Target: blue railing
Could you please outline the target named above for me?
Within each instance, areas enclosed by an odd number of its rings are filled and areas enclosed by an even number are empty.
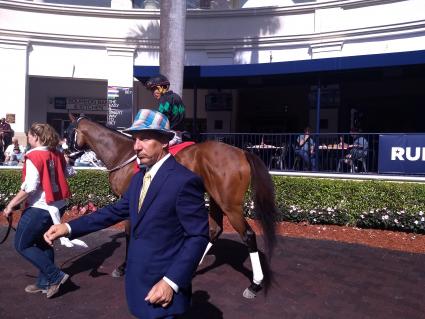
[[[265,163],[269,170],[290,171],[307,171],[353,173],[377,173],[378,169],[378,149],[379,133],[357,133],[357,135],[353,135],[349,133],[329,133],[311,134],[309,139],[303,144],[299,133],[294,134],[250,133],[204,133],[199,135],[202,141],[210,140],[214,140],[226,143],[257,154]]]

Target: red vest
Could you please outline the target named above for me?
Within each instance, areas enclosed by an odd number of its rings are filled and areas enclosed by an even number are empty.
[[[49,204],[55,201],[62,200],[70,197],[70,193],[68,183],[67,183],[65,174],[66,162],[63,154],[57,151],[39,150],[34,150],[25,155],[25,161],[23,169],[23,180],[25,180],[26,172],[26,159],[30,159],[38,171],[40,178],[40,183],[44,192],[45,192],[46,202]]]

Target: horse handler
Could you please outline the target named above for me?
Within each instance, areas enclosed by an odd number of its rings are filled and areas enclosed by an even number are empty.
[[[62,153],[57,150],[59,137],[53,127],[47,124],[34,123],[28,131],[28,143],[32,148],[26,153],[23,171],[23,182],[20,190],[8,204],[4,210],[5,217],[9,218],[13,211],[13,207],[22,203],[26,203],[26,208],[23,212],[16,231],[15,240],[15,248],[22,256],[39,270],[37,282],[25,287],[25,293],[46,293],[47,298],[51,298],[59,291],[59,287],[68,280],[69,275],[61,271],[54,263],[54,249],[44,242],[43,235],[54,222],[58,223],[66,208],[66,200],[70,195],[69,187],[65,177],[72,176],[72,168],[69,168]]]
[[[130,219],[131,231],[126,273],[126,295],[130,312],[138,318],[173,318],[186,312],[190,306],[192,277],[208,243],[208,215],[204,201],[204,188],[201,178],[178,163],[168,152],[168,143],[174,135],[169,128],[169,122],[165,115],[154,110],[140,109],[132,126],[125,131],[134,138],[134,149],[141,164],[147,168],[134,175],[126,192],[120,200],[95,212],[72,221],[67,224],[53,225],[43,236],[50,245],[56,239],[62,236],[78,237],[108,227],[125,219]]]

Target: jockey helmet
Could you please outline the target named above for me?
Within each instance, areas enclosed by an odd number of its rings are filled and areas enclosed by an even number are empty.
[[[158,86],[169,86],[170,84],[169,80],[163,75],[160,74],[158,75],[150,78],[145,82],[145,86],[147,89],[151,89]]]

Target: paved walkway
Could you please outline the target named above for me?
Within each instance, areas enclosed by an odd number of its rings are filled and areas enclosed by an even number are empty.
[[[273,260],[274,283],[266,299],[263,294],[252,300],[243,299],[242,292],[249,283],[250,271],[249,259],[245,248],[234,235],[225,235],[214,248],[215,256],[208,256],[205,264],[201,266],[193,282],[194,299],[192,308],[187,318],[217,319],[224,318],[238,319],[303,318],[321,318],[356,319],[360,318],[425,319],[425,255],[405,253],[336,242],[289,238],[280,238]],[[12,247],[13,233],[6,244],[0,245],[0,318],[52,318],[83,319],[112,318],[131,318],[128,312],[124,295],[124,280],[110,277],[110,273],[122,259],[124,254],[123,237],[114,230],[106,230],[84,237],[91,248],[87,249],[57,247],[57,263],[73,277],[66,283],[58,296],[49,300],[42,294],[31,295],[24,292],[25,285],[33,282],[36,274],[35,269],[19,256]]]

